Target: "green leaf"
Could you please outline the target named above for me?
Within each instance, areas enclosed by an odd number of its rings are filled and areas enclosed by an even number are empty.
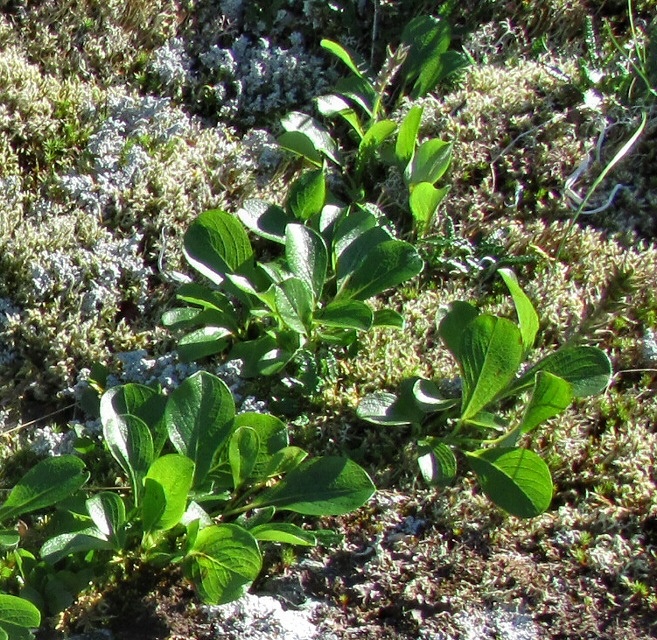
[[[179,357],[182,362],[193,362],[208,356],[223,352],[229,344],[229,339],[232,334],[230,330],[224,327],[210,326],[206,326],[191,332],[183,337],[178,341],[177,350]]]
[[[420,409],[426,413],[450,409],[455,406],[458,402],[455,398],[444,398],[440,393],[437,387],[433,381],[419,377],[412,386],[412,392],[415,402]]]
[[[344,285],[346,281],[363,263],[371,252],[380,245],[393,239],[388,231],[377,225],[375,220],[370,227],[368,219],[372,214],[364,214],[368,217],[362,223],[348,230],[344,224],[339,225],[338,230],[339,235],[336,240],[334,246],[337,260],[336,273],[337,284],[339,289]],[[355,218],[361,216],[354,213]]]
[[[520,330],[525,354],[529,352],[534,345],[535,340],[539,327],[539,319],[534,307],[530,300],[521,288],[514,273],[510,269],[502,268],[497,270],[504,281],[512,296],[518,317]]]
[[[293,112],[289,113],[281,119],[281,124],[287,133],[294,132],[302,134],[309,140],[315,153],[318,152],[330,159],[336,164],[341,166],[342,162],[337,145],[331,136],[329,131],[315,119],[308,115],[301,112]],[[290,137],[283,134],[278,140],[280,145],[282,138],[288,141]],[[320,162],[315,164],[321,165],[321,156]]]
[[[41,615],[37,607],[27,600],[12,595],[0,594],[0,626],[6,629],[14,626],[26,628],[38,628],[41,623]]]
[[[100,407],[101,421],[106,421],[113,417],[117,417],[128,414],[138,417],[149,427],[154,441],[154,455],[159,454],[166,440],[167,435],[164,423],[164,409],[166,402],[166,397],[157,390],[147,386],[133,383],[129,383],[108,389],[101,398]]]
[[[564,347],[550,354],[535,364],[521,377],[517,380],[505,395],[514,394],[534,384],[534,379],[538,371],[545,371],[565,380],[572,386],[572,392],[575,397],[582,397],[595,395],[603,391],[611,381],[612,373],[611,363],[608,356],[601,350],[596,347],[580,346],[578,347]]]
[[[412,185],[417,185],[424,182],[433,184],[441,178],[448,168],[451,162],[452,144],[438,139],[428,139],[419,146],[410,163],[408,164],[404,174],[407,184]]]
[[[183,252],[190,265],[203,275],[216,284],[222,284],[226,273],[241,273],[249,269],[253,260],[253,250],[245,230],[241,222],[234,216],[221,210],[216,209],[202,213],[188,228],[185,234]]]
[[[287,209],[296,219],[305,221],[314,216],[318,215],[321,211],[324,205],[326,197],[326,184],[324,171],[321,169],[310,171],[304,173],[294,182],[290,188],[287,200]]]
[[[307,135],[299,131],[286,131],[277,138],[277,142],[280,147],[286,150],[296,154],[304,158],[314,166],[321,168],[324,162],[322,154],[316,149],[312,139]]]
[[[414,220],[415,226],[424,236],[430,229],[439,206],[442,202],[450,189],[450,185],[439,189],[435,188],[430,182],[421,182],[411,187],[409,199],[409,206]]]
[[[282,244],[285,242],[285,231],[287,224],[295,221],[295,218],[287,213],[282,207],[270,204],[261,200],[251,199],[244,202],[236,214],[245,227],[261,237]]]
[[[326,246],[320,235],[311,229],[300,224],[289,224],[286,230],[285,243],[285,250],[287,262],[292,273],[306,284],[313,293],[315,300],[320,300],[327,274],[328,260],[328,254]]]
[[[332,117],[337,115],[343,118],[352,128],[357,134],[360,139],[364,134],[363,128],[356,112],[346,100],[341,96],[334,94],[329,95],[319,96],[316,100],[317,110],[323,115],[327,117]]]
[[[451,33],[448,23],[442,19],[431,16],[420,16],[410,21],[402,33],[401,42],[409,47],[409,51],[401,71],[407,85],[413,83],[411,98],[416,99],[425,95],[434,89],[438,83],[460,67],[465,66],[465,59],[454,52],[448,52],[451,38]]]
[[[460,359],[463,381],[462,419],[466,420],[474,416],[487,406],[514,378],[523,356],[522,341],[518,327],[509,320],[486,314],[477,317],[468,324],[464,330],[461,338]]]
[[[136,416],[128,415],[119,416],[111,415],[103,422],[103,434],[109,451],[130,479],[134,496],[135,503],[139,505],[143,488],[142,482],[154,457],[153,439],[150,431],[145,422]]]
[[[221,524],[200,529],[186,560],[186,573],[195,585],[203,602],[210,604],[225,604],[241,597],[250,583],[257,577],[261,569],[262,561],[257,542],[250,533],[237,525]]]
[[[20,544],[21,538],[19,534],[16,530],[12,529],[0,529],[0,550],[9,550],[14,549]]]
[[[230,352],[230,359],[239,359],[243,360],[242,377],[251,378],[261,375],[271,375],[282,369],[294,357],[294,352],[279,348],[277,341],[273,336],[266,334],[257,339],[237,343]]]
[[[375,488],[367,473],[357,464],[346,458],[326,456],[303,462],[289,473],[277,484],[258,495],[252,504],[253,507],[273,506],[280,510],[288,510],[307,515],[341,515],[360,507],[373,495]]]
[[[398,395],[385,392],[377,392],[367,395],[358,405],[357,414],[360,418],[376,424],[391,426],[397,426],[411,424],[420,424],[424,419],[427,413],[422,406],[417,403],[414,394],[414,388],[419,378],[408,378],[401,383]]]
[[[124,503],[121,497],[116,493],[106,491],[102,491],[86,500],[86,507],[88,513],[96,527],[107,540],[119,550],[122,546],[122,539],[123,541],[122,528],[126,521],[126,512]]]
[[[185,512],[194,476],[194,462],[186,456],[175,454],[169,454],[156,459],[149,469],[144,481],[144,495],[142,507],[142,512],[144,531],[149,532],[156,530],[164,531],[172,528],[180,523]]]
[[[559,414],[569,406],[573,398],[572,387],[568,382],[546,371],[539,371],[536,376],[534,390],[523,417],[520,429],[523,434],[531,431],[544,421]]]
[[[455,301],[450,304],[447,312],[439,320],[437,326],[439,336],[447,348],[457,361],[460,361],[461,354],[462,336],[467,326],[479,315],[479,311],[472,304],[462,301]]]
[[[195,463],[194,486],[200,486],[210,469],[214,456],[226,445],[233,430],[233,421],[235,414],[235,407],[232,395],[225,383],[217,377],[201,370],[185,380],[169,397],[165,410],[165,420],[170,439],[174,447],[179,453],[188,457]]]
[[[368,74],[368,69],[365,62],[357,53],[352,51],[336,42],[326,39],[321,39],[320,45],[344,63],[353,74],[359,77],[363,77]]]
[[[234,312],[232,304],[224,294],[208,287],[197,283],[188,283],[180,286],[176,293],[176,298],[181,301],[193,305],[198,306],[205,310],[217,310],[222,311],[228,314]]]
[[[402,168],[406,167],[414,155],[417,142],[417,138],[420,126],[423,110],[423,106],[412,106],[402,121],[400,125],[395,147],[395,154],[397,161]]]
[[[85,484],[89,477],[82,460],[72,455],[65,455],[48,458],[39,462],[27,472],[13,488],[4,504],[0,508],[0,522],[57,504],[71,495]]]
[[[543,460],[532,451],[521,448],[493,448],[472,452],[464,452],[469,463],[476,474],[484,492],[496,505],[512,515],[524,518],[537,516],[548,508],[552,500],[553,486],[549,469]]]
[[[233,478],[233,483],[236,490],[242,487],[250,477],[256,464],[260,450],[260,443],[257,431],[250,427],[239,427],[233,433],[230,440],[228,452],[228,457]]]
[[[315,315],[315,320],[322,325],[331,327],[351,329],[355,329],[361,331],[368,331],[373,325],[374,316],[370,307],[363,302],[352,300],[342,301],[338,300],[329,303]]]
[[[450,447],[434,438],[429,438],[418,442],[418,463],[424,480],[429,484],[443,487],[448,485],[455,479],[457,468],[457,462],[454,454]]]
[[[313,295],[309,286],[302,280],[296,277],[292,277],[280,283],[275,289],[275,298],[277,310],[284,323],[299,334],[308,335],[311,326],[314,305],[313,302]]]
[[[250,532],[257,540],[304,546],[316,546],[317,541],[314,535],[310,532],[306,531],[295,525],[290,523],[269,523],[256,526],[250,529]]]
[[[271,475],[270,468],[273,456],[287,447],[289,442],[287,425],[273,415],[251,412],[244,412],[235,417],[235,428],[249,428],[257,434],[257,448],[255,460],[247,478],[251,481],[262,481]]]
[[[61,534],[48,539],[43,545],[40,550],[40,555],[42,559],[51,564],[54,564],[65,558],[78,553],[85,553],[92,550],[114,550],[113,546],[101,532],[95,526],[75,532]]]
[[[420,273],[424,267],[424,263],[413,245],[399,240],[390,240],[380,244],[372,249],[358,268],[345,279],[336,297],[365,300],[406,281]]]
[[[376,150],[380,148],[384,141],[388,139],[394,132],[397,128],[396,122],[389,120],[381,120],[373,124],[366,132],[359,144],[356,162],[356,174],[360,175],[367,163],[373,156]]]
[[[403,316],[399,313],[391,309],[384,308],[375,311],[374,313],[372,326],[379,327],[386,327],[390,328],[403,329],[405,325]]]
[[[258,473],[258,477],[270,477],[288,473],[293,469],[300,465],[308,456],[307,452],[295,446],[287,446],[278,450],[266,460],[266,464],[263,468],[262,472]]]

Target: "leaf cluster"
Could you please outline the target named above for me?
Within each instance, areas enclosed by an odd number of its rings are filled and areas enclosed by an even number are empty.
[[[184,240],[184,252],[189,263],[214,286],[191,283],[181,287],[176,297],[189,306],[172,308],[163,315],[163,323],[170,328],[190,330],[179,342],[178,350],[183,359],[191,360],[224,351],[232,344],[231,357],[243,359],[245,376],[270,375],[283,369],[302,349],[313,352],[322,344],[349,346],[356,342],[358,334],[377,326],[402,326],[402,317],[392,309],[373,311],[366,300],[417,275],[424,265],[416,250],[410,243],[396,239],[375,213],[365,207],[341,207],[328,203],[325,175],[321,169],[304,173],[292,186],[285,208],[255,200],[248,201],[235,217],[218,209],[206,212],[190,225]],[[246,229],[278,245],[283,254],[269,261],[258,261]]]
[[[471,304],[461,301],[452,303],[449,310],[437,323],[438,333],[443,343],[460,365],[462,389],[459,397],[444,397],[434,381],[421,378],[406,379],[398,394],[379,392],[364,398],[357,411],[362,419],[381,425],[414,425],[421,434],[417,441],[420,471],[427,482],[441,486],[451,483],[457,474],[457,454],[461,456],[475,474],[484,493],[499,507],[517,517],[533,517],[545,511],[551,503],[553,487],[550,469],[536,453],[519,445],[519,440],[547,420],[562,413],[575,398],[597,394],[606,388],[612,378],[609,358],[599,348],[584,346],[564,346],[525,369],[522,365],[533,347],[539,327],[539,321],[535,309],[510,270],[500,268],[499,272],[511,293],[518,317],[518,324],[504,318],[481,313]],[[522,417],[514,424],[509,424],[499,413],[501,404],[528,392]]]
[[[279,516],[283,512],[315,516],[343,514],[363,505],[375,491],[371,480],[363,469],[349,459],[329,456],[309,459],[306,452],[290,444],[286,425],[273,415],[253,413],[236,414],[232,395],[223,380],[201,371],[187,379],[168,397],[152,388],[132,383],[111,389],[102,396],[100,410],[105,445],[116,463],[120,486],[115,489],[96,489],[88,485],[89,475],[82,460],[72,454],[40,461],[17,483],[0,509],[0,522],[5,524],[34,511],[49,513],[40,549],[26,549],[14,528],[0,530],[0,543],[6,562],[13,563],[23,585],[19,597],[1,595],[0,631],[7,628],[10,638],[29,638],[29,628],[39,625],[39,610],[52,613],[65,609],[90,580],[106,572],[108,564],[131,557],[158,566],[179,563],[205,603],[223,603],[238,598],[259,573],[262,565],[261,545],[271,542],[313,546],[320,535]]]

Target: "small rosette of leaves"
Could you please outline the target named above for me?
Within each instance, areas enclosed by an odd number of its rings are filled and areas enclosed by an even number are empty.
[[[391,308],[374,312],[367,300],[414,277],[423,269],[423,262],[413,246],[394,237],[376,213],[364,207],[341,208],[327,203],[326,181],[322,169],[305,173],[292,185],[285,209],[259,201],[247,201],[236,217],[219,210],[205,212],[192,223],[185,235],[184,248],[186,259],[211,284],[183,284],[176,297],[186,305],[170,309],[163,316],[164,324],[173,329],[187,331],[178,344],[179,355],[186,360],[193,360],[232,348],[231,357],[243,359],[245,376],[269,375],[280,371],[302,350],[313,352],[322,344],[346,347],[356,343],[359,334],[376,326],[402,327],[402,317]],[[278,257],[266,262],[257,261],[246,229],[277,245]]]
[[[550,506],[553,488],[549,467],[537,454],[518,445],[520,438],[565,410],[574,399],[602,392],[611,380],[611,366],[608,356],[598,348],[586,346],[564,347],[536,362],[523,373],[517,373],[534,345],[539,326],[537,313],[510,270],[500,269],[500,274],[510,291],[518,318],[517,324],[507,319],[480,313],[474,306],[462,301],[455,302],[437,324],[439,336],[460,367],[462,389],[459,397],[443,397],[434,381],[418,378],[405,380],[397,394],[377,393],[364,398],[358,409],[360,418],[382,425],[412,425],[428,433],[418,441],[418,458],[421,474],[427,482],[441,486],[451,483],[456,476],[458,453],[475,474],[484,493],[499,507],[517,517],[534,517]],[[528,394],[524,411],[515,424],[508,424],[496,411],[501,401],[524,393]]]
[[[82,462],[73,457],[54,458],[36,466],[14,489],[0,511],[8,518],[58,502],[60,512],[69,516],[57,518],[40,550],[40,558],[55,572],[65,570],[72,558],[77,567],[87,561],[93,570],[102,571],[114,554],[135,555],[158,566],[179,562],[204,602],[223,603],[238,598],[257,576],[262,566],[261,545],[273,543],[312,545],[318,543],[313,532],[289,521],[277,522],[277,514],[282,511],[305,515],[340,515],[362,506],[373,494],[374,486],[366,471],[348,458],[324,457],[309,459],[305,451],[290,444],[286,425],[273,415],[254,413],[236,415],[233,397],[225,383],[214,375],[198,371],[167,396],[144,385],[128,384],[108,390],[100,400],[100,415],[107,449],[117,464],[117,476],[131,491],[104,490],[63,505],[62,501],[86,481]]]

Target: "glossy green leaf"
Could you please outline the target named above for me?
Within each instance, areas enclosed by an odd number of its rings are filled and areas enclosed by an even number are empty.
[[[523,356],[522,341],[518,327],[509,320],[486,314],[477,317],[468,324],[462,333],[459,363],[462,371],[463,387],[462,419],[466,420],[474,416],[487,406],[514,378]]]
[[[0,550],[9,550],[14,549],[20,544],[21,538],[18,532],[14,529],[0,529]]]
[[[324,159],[321,153],[315,146],[312,139],[307,135],[299,131],[286,131],[277,138],[277,142],[280,147],[286,150],[296,154],[304,158],[313,165],[320,168],[323,166]]]
[[[86,505],[87,511],[97,529],[117,548],[121,548],[122,534],[122,528],[126,521],[126,514],[125,505],[119,494],[107,491],[103,491],[98,493],[86,500]]]
[[[267,478],[270,474],[269,469],[272,458],[278,452],[285,449],[289,442],[287,425],[274,415],[251,412],[244,412],[235,417],[235,429],[248,428],[257,433],[257,447],[256,456],[249,475],[244,478],[253,481],[259,481]]]
[[[446,347],[458,362],[459,361],[462,342],[462,336],[467,326],[479,315],[479,311],[472,304],[462,301],[455,301],[450,304],[447,312],[441,317],[437,321],[438,334]]]
[[[324,171],[320,169],[312,171],[308,171],[304,173],[294,182],[290,188],[287,200],[287,209],[296,219],[304,221],[320,213],[325,203],[326,195],[326,183]]]
[[[425,95],[432,90],[443,80],[456,70],[466,65],[465,58],[452,51],[448,51],[451,38],[451,32],[448,23],[443,19],[427,15],[418,17],[410,21],[403,31],[401,41],[410,47],[401,72],[407,84],[412,84],[411,98],[416,99]]]
[[[419,424],[425,419],[427,412],[435,409],[426,410],[425,406],[417,402],[415,395],[415,387],[420,378],[413,377],[403,380],[396,395],[385,392],[377,392],[367,395],[360,403],[357,409],[357,415],[364,420],[377,424],[392,426],[411,424]]]
[[[51,564],[54,564],[65,558],[78,553],[85,553],[92,550],[115,550],[113,545],[95,526],[79,531],[57,535],[50,538],[44,543],[40,550],[40,555],[42,559]]]
[[[603,391],[611,381],[612,371],[611,363],[608,356],[598,347],[580,346],[578,347],[564,347],[550,354],[535,364],[521,377],[514,384],[509,393],[516,393],[534,384],[534,379],[538,371],[545,371],[561,378],[570,383],[574,397],[582,397],[595,395]]]
[[[232,304],[224,294],[208,287],[197,283],[192,282],[180,286],[176,293],[176,298],[181,301],[193,305],[198,306],[205,310],[215,309],[229,313],[234,312]]]
[[[330,94],[316,98],[316,103],[318,112],[327,117],[339,116],[347,122],[361,139],[364,133],[360,120],[356,112],[346,100],[341,96],[334,94]]]
[[[186,456],[175,454],[169,454],[156,459],[149,469],[144,480],[144,494],[142,508],[143,527],[146,532],[157,530],[166,531],[180,523],[186,510],[188,498],[191,489],[194,476],[194,462]]]
[[[269,457],[263,467],[262,472],[258,475],[264,477],[270,477],[288,473],[293,469],[299,466],[308,456],[307,452],[300,448],[295,446],[287,446],[278,450]]]
[[[135,503],[139,505],[141,497],[143,480],[154,457],[154,448],[152,435],[146,423],[136,416],[128,415],[109,416],[103,423],[103,434],[108,448],[115,459],[130,479],[134,497]]]
[[[452,450],[444,443],[433,438],[419,441],[418,443],[418,463],[424,480],[429,484],[439,486],[446,486],[450,484],[456,476],[457,466],[456,458]]]
[[[342,160],[337,145],[331,136],[327,128],[310,116],[301,112],[295,112],[294,111],[285,115],[281,120],[281,124],[287,133],[296,132],[304,135],[311,142],[313,149],[330,159],[338,165],[342,165]],[[282,138],[286,140],[290,137],[283,134],[279,139],[279,145]]]
[[[546,420],[560,414],[569,406],[573,399],[572,387],[568,382],[546,371],[539,371],[536,376],[534,390],[525,411],[521,424],[521,431],[526,434]]]
[[[271,375],[284,368],[287,363],[293,358],[296,349],[288,349],[280,348],[276,339],[268,333],[257,339],[237,343],[230,352],[230,359],[239,359],[243,360],[242,377],[251,378],[261,375]]]
[[[295,525],[290,523],[269,523],[254,527],[249,530],[252,535],[258,540],[303,546],[314,546],[318,543],[312,532],[306,531]]]
[[[236,214],[245,227],[261,237],[282,244],[285,242],[285,231],[287,224],[295,221],[294,217],[286,212],[282,207],[270,204],[261,200],[251,199],[244,202]]]
[[[302,280],[296,277],[292,277],[280,283],[275,289],[275,298],[277,310],[282,319],[287,326],[300,334],[306,335],[309,332],[312,320],[313,310],[313,295],[309,286]]]
[[[459,401],[453,398],[444,398],[433,381],[419,377],[412,386],[412,392],[416,405],[423,411],[428,413],[431,412],[445,410],[454,407]]]
[[[381,148],[382,144],[394,133],[397,128],[397,124],[393,121],[389,120],[380,120],[369,127],[359,144],[356,162],[356,174],[359,175],[364,169],[367,163],[374,155],[377,150]]]
[[[0,628],[9,629],[13,627],[32,628],[37,629],[41,623],[41,615],[36,606],[27,600],[12,595],[0,594]],[[13,636],[9,637],[13,640]]]
[[[165,420],[170,439],[177,452],[191,459],[195,463],[194,486],[201,484],[207,475],[214,457],[227,443],[233,428],[233,421],[235,414],[235,407],[232,395],[225,383],[217,377],[201,370],[185,380],[170,395],[165,410]]]
[[[234,489],[238,489],[242,487],[250,477],[257,461],[260,450],[260,444],[258,435],[255,429],[248,427],[239,427],[233,433],[230,440],[228,452],[228,457],[233,478]]]
[[[285,245],[286,259],[291,272],[305,283],[313,293],[315,300],[320,300],[327,275],[328,261],[328,252],[323,239],[318,233],[307,227],[300,224],[289,224],[286,230]]]
[[[191,332],[183,337],[178,341],[177,350],[179,357],[182,362],[193,362],[208,356],[223,352],[229,344],[229,339],[233,333],[227,328],[219,326],[206,326]]]
[[[423,235],[429,232],[439,206],[442,202],[450,189],[450,185],[442,188],[437,188],[428,182],[421,182],[411,187],[409,199],[409,205],[415,226]]]
[[[403,315],[391,309],[379,309],[374,312],[372,326],[402,329],[404,328],[405,324]]]
[[[411,160],[415,152],[419,130],[423,112],[423,107],[417,105],[410,108],[400,125],[395,147],[395,153],[398,164],[404,169]]]
[[[351,72],[358,77],[362,77],[367,74],[367,66],[363,59],[355,52],[334,41],[327,39],[321,39],[320,45],[344,63]]]
[[[525,353],[526,354],[531,350],[534,344],[539,327],[539,319],[535,309],[532,303],[519,285],[515,275],[510,269],[502,268],[497,270],[504,281],[511,294],[516,310]]]
[[[12,489],[7,499],[0,508],[0,523],[31,512],[55,505],[71,495],[85,484],[89,477],[82,460],[72,455],[64,455],[45,459],[39,462],[28,471]]]
[[[364,224],[354,228],[348,234],[340,236],[335,243],[337,263],[336,268],[336,275],[338,288],[342,287],[348,279],[362,265],[373,250],[380,245],[393,239],[389,232],[382,227],[373,225],[367,229],[368,222],[364,222]],[[338,233],[346,231],[341,224]]]
[[[521,448],[493,448],[474,452],[465,452],[467,460],[474,471],[485,494],[498,506],[512,515],[524,518],[534,517],[545,511],[552,501],[553,487],[550,471],[544,461],[532,451]]]
[[[452,144],[435,138],[424,141],[419,147],[407,167],[404,174],[407,184],[414,185],[425,182],[433,185],[436,182],[442,177],[447,170],[451,162]]]
[[[209,604],[225,604],[241,597],[250,583],[257,577],[261,569],[262,561],[257,542],[249,532],[239,526],[230,524],[221,524],[204,528],[199,531],[185,563],[186,573],[195,585],[202,600]]]
[[[413,245],[399,240],[389,240],[374,247],[355,271],[345,279],[336,297],[360,300],[365,300],[410,279],[420,273],[424,267],[424,263]]]
[[[250,266],[253,260],[253,250],[243,225],[236,217],[219,209],[202,212],[190,226],[185,233],[183,251],[187,260],[192,267],[216,284],[222,283],[227,272],[242,272]]]
[[[141,419],[150,429],[154,444],[154,454],[158,454],[167,438],[164,422],[164,409],[166,402],[166,397],[154,388],[134,383],[129,383],[108,389],[101,398],[100,407],[100,415],[102,423],[113,417],[117,417],[128,414],[133,415]]]
[[[253,507],[273,506],[280,510],[288,510],[307,515],[341,515],[362,506],[374,493],[375,487],[365,470],[347,458],[333,457],[326,456],[305,461],[291,471],[277,484],[267,489],[257,496],[253,503]]]
[[[374,316],[370,307],[363,302],[354,300],[339,301],[331,302],[318,312],[316,313],[315,320],[319,323],[325,326],[340,328],[355,329],[361,331],[368,331],[373,325]]]

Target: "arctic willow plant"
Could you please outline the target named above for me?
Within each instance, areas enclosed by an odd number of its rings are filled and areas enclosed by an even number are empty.
[[[518,325],[507,319],[480,312],[473,305],[461,301],[455,302],[437,324],[441,340],[457,361],[461,371],[462,390],[460,398],[444,398],[432,380],[417,378],[406,380],[397,395],[381,392],[365,397],[357,410],[360,418],[382,425],[413,425],[423,435],[417,440],[420,471],[427,482],[441,486],[451,483],[457,474],[457,453],[474,472],[485,494],[497,505],[509,513],[521,517],[533,517],[545,511],[551,503],[553,486],[549,467],[536,453],[518,444],[523,436],[566,409],[575,398],[596,394],[605,389],[611,378],[611,365],[607,355],[598,348],[586,346],[566,346],[538,361],[522,373],[522,365],[533,347],[539,324],[535,309],[510,270],[500,269],[500,273],[511,293],[518,317]],[[501,402],[528,392],[525,408],[520,420],[511,425],[494,412]]]
[[[52,614],[65,609],[94,577],[106,575],[108,565],[130,558],[157,566],[179,563],[205,603],[224,603],[238,598],[259,573],[262,565],[261,544],[271,542],[313,546],[321,534],[275,518],[280,511],[315,516],[344,514],[364,504],[375,492],[371,479],[361,467],[347,458],[325,456],[309,459],[305,451],[289,444],[287,426],[273,415],[254,413],[236,414],[232,395],[223,380],[201,371],[187,379],[168,397],[152,388],[132,383],[111,389],[102,396],[100,410],[105,444],[119,467],[128,490],[97,490],[84,486],[89,477],[82,460],[74,456],[50,458],[34,466],[13,489],[0,510],[0,523],[10,523],[26,513],[57,507],[42,533],[47,537],[37,553],[19,547],[21,539],[13,529],[0,531],[0,544],[20,575],[22,598],[0,595],[0,638],[7,625],[37,627],[39,619],[35,604]],[[11,638],[25,638],[14,629],[7,632]]]
[[[357,205],[342,207],[328,203],[325,173],[321,169],[304,173],[291,187],[285,208],[257,200],[248,201],[235,217],[219,209],[202,213],[191,225],[184,236],[184,254],[190,265],[211,282],[212,286],[193,283],[181,286],[176,298],[190,306],[173,308],[164,314],[163,323],[170,328],[192,330],[179,340],[178,351],[183,359],[191,360],[224,351],[232,344],[231,356],[244,361],[244,376],[269,375],[281,370],[302,349],[314,352],[320,344],[353,345],[359,333],[377,326],[402,327],[402,317],[392,309],[373,311],[366,300],[417,275],[424,264],[413,245],[395,238],[373,210]],[[257,261],[246,229],[278,245],[283,254],[270,261]]]
[[[334,93],[317,98],[317,109],[326,118],[339,118],[347,124],[356,148],[354,153],[340,153],[338,144],[328,129],[311,116],[298,112],[289,113],[281,122],[285,132],[277,139],[282,147],[299,155],[316,168],[323,167],[328,160],[339,167],[348,195],[352,200],[361,202],[367,198],[366,173],[375,159],[399,168],[409,192],[409,204],[415,231],[422,236],[428,231],[440,204],[449,190],[449,186],[437,187],[436,184],[450,167],[452,144],[434,137],[419,143],[418,136],[423,109],[419,106],[412,107],[399,125],[386,115],[386,103],[404,94],[414,99],[424,96],[449,76],[467,64],[463,55],[449,49],[451,34],[449,26],[444,20],[430,16],[419,16],[411,21],[403,31],[400,45],[395,53],[389,52],[388,59],[376,75],[356,53],[333,41],[323,39],[321,45],[342,63],[350,74],[338,82]]]

